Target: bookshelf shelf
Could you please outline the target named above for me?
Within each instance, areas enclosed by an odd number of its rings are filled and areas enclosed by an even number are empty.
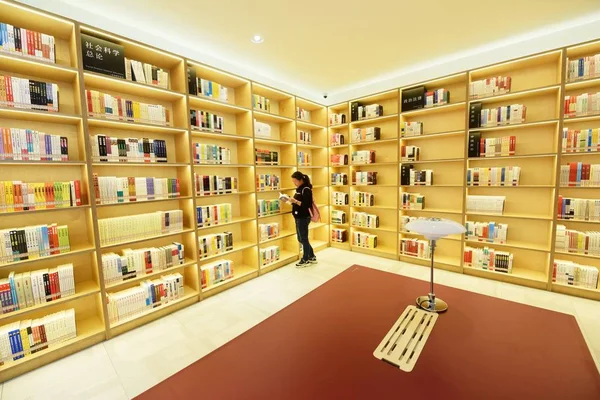
[[[352,167],[356,167],[375,166],[383,166],[394,165],[398,163],[396,162],[377,162],[373,163],[351,163],[350,166]]]
[[[245,168],[254,167],[254,165],[252,164],[220,164],[200,163],[194,163],[193,166],[199,168]]]
[[[87,71],[83,73],[85,85],[94,88],[101,88],[104,90],[122,93],[168,102],[173,102],[183,99],[185,95],[177,92],[151,85],[113,77],[97,73]]]
[[[405,231],[399,231],[400,236],[401,235],[410,236],[417,236],[422,237],[423,235],[417,233]],[[459,237],[449,236],[439,239],[442,240],[457,241],[461,241],[463,240]]]
[[[492,127],[471,128],[469,131],[489,132],[505,130],[521,129],[525,129],[530,127],[539,126],[554,125],[558,124],[559,120],[557,119],[551,119],[549,120],[532,122],[528,122],[517,124],[510,124]]]
[[[589,79],[585,79],[571,82],[567,82],[565,85],[565,90],[570,90],[581,89],[590,88],[598,86],[600,86],[600,78],[593,78]]]
[[[309,130],[314,129],[322,129],[326,127],[317,124],[299,119],[296,119],[296,125],[298,129],[305,129]]]
[[[14,268],[28,263],[31,263],[42,260],[45,261],[54,262],[53,260],[60,258],[71,257],[77,255],[94,251],[95,247],[91,245],[87,244],[81,245],[71,245],[71,250],[65,253],[50,255],[51,256],[37,258],[18,261],[0,265],[0,269]]]
[[[331,146],[328,148],[333,149],[340,148],[344,148],[349,147],[349,144],[343,144],[339,145]]]
[[[295,145],[296,143],[291,141],[287,141],[274,139],[254,138],[255,143],[264,144],[284,145]]]
[[[565,219],[557,218],[557,222],[562,224],[567,223],[583,223],[596,224],[600,224],[600,221],[581,220],[573,219]]]
[[[229,133],[223,133],[206,131],[198,129],[192,127],[191,132],[191,136],[194,138],[207,138],[223,140],[230,140],[239,141],[252,140],[252,136],[246,136]]]
[[[127,162],[123,163],[113,162],[96,162],[92,163],[93,168],[110,167],[161,167],[165,168],[174,167],[187,167],[190,165],[187,163],[155,163],[133,162]]]
[[[388,206],[376,206],[378,205],[370,206],[357,206],[353,205],[350,207],[354,208],[365,209],[372,209],[391,210],[397,210],[397,208],[396,207]]]
[[[464,185],[452,184],[435,184],[431,185],[401,185],[398,187],[405,188],[443,188],[441,187],[447,188],[458,187],[462,188],[463,186]]]
[[[467,189],[479,189],[477,188],[486,189],[522,189],[543,188],[553,189],[556,188],[552,185],[527,185],[505,186],[475,186],[467,185]]]
[[[358,126],[377,123],[397,119],[398,115],[399,114],[392,114],[390,115],[386,115],[379,117],[364,119],[350,122],[350,127]]]
[[[187,128],[182,128],[167,126],[150,124],[112,119],[106,119],[94,117],[88,117],[87,120],[89,126],[93,127],[118,129],[149,133],[174,134],[180,134],[188,132]]]
[[[378,184],[372,185],[374,184],[354,184],[354,183],[350,186],[355,187],[397,187],[397,185],[391,184]],[[347,185],[331,185],[334,186],[349,186]]]
[[[229,254],[235,253],[256,246],[256,243],[245,241],[240,241],[234,242],[233,249],[225,252],[213,255],[206,257],[199,257],[198,262],[202,263],[224,257]]]
[[[293,212],[291,211],[283,211],[281,212],[272,214],[264,215],[260,215],[257,217],[259,220],[271,217],[283,215],[290,214]]]
[[[426,114],[433,114],[442,113],[459,110],[465,108],[467,102],[463,102],[453,103],[445,105],[427,108],[423,108],[415,110],[408,111],[401,113],[401,116],[404,117],[419,115]]]
[[[232,278],[207,287],[207,288],[202,289],[202,294],[205,295],[209,294],[221,288],[232,285],[237,284],[241,281],[249,277],[258,276],[258,269],[243,264],[241,265],[236,265],[234,268],[234,275]]]
[[[145,204],[149,203],[166,202],[172,201],[187,200],[192,199],[192,196],[181,196],[181,197],[162,199],[147,200],[139,201],[135,201],[115,203],[96,204],[96,208],[112,207],[119,206],[127,206],[138,205],[141,203]]]
[[[265,244],[275,241],[288,237],[295,235],[296,235],[296,232],[289,230],[281,230],[279,236],[259,242],[260,246],[261,245]]]
[[[547,278],[545,272],[513,267],[511,274],[501,272],[486,270],[465,265],[463,265],[464,272],[467,274],[501,281],[503,282],[514,283],[537,288],[545,288],[547,285]]]
[[[73,166],[83,166],[88,165],[82,161],[37,161],[33,160],[29,161],[9,160],[0,160],[0,166],[6,165],[7,166],[40,166],[38,165],[47,166],[66,166],[64,167]]]
[[[191,108],[206,109],[213,111],[217,113],[224,113],[237,115],[242,113],[251,112],[251,110],[247,108],[231,104],[215,99],[200,96],[188,95],[189,103]]]
[[[328,147],[316,145],[310,144],[308,144],[299,142],[295,145],[299,148],[318,149],[325,149]]]
[[[80,115],[57,112],[50,112],[12,108],[0,107],[0,118],[14,119],[26,121],[31,121],[47,123],[77,125],[81,123],[82,119]]]
[[[171,267],[164,270],[156,271],[148,274],[144,274],[139,276],[118,282],[111,283],[105,285],[106,289],[112,292],[124,289],[127,286],[131,286],[131,284],[156,277],[161,275],[165,275],[173,273],[188,267],[194,266],[198,261],[190,259],[185,259],[184,263],[179,265],[175,265]]]
[[[319,229],[320,228],[325,227],[329,224],[321,222],[319,222],[315,223],[311,222],[309,226],[309,230]]]
[[[558,95],[561,85],[551,85],[545,87],[525,90],[487,97],[479,99],[473,99],[469,102],[479,102],[484,104],[489,103],[501,101],[508,101],[519,100],[533,97],[546,94],[552,94],[553,92]]]
[[[203,195],[196,193],[195,197],[199,199],[200,198],[211,198],[229,196],[244,195],[256,193],[254,191],[239,191],[237,192],[227,193],[221,194],[217,194]],[[258,193],[264,193],[259,191]]]
[[[579,156],[577,157],[586,156],[591,156],[600,155],[600,151],[591,151],[589,152],[563,152],[561,153],[561,157],[568,157]]]
[[[497,243],[477,240],[471,239],[466,239],[465,242],[481,246],[497,247],[501,247],[521,249],[543,252],[550,253],[550,247],[532,243],[521,242],[515,241],[509,241],[506,243]]]
[[[90,205],[82,205],[80,206],[67,207],[57,208],[42,209],[30,210],[19,211],[7,212],[0,212],[0,217],[5,216],[19,215],[40,214],[60,212],[71,211],[85,210],[90,209]]]
[[[434,264],[441,264],[448,265],[454,267],[460,267],[461,263],[458,257],[455,258],[443,255],[437,255],[436,253]],[[398,257],[399,256],[401,260],[402,258],[411,259],[428,262],[429,263],[431,262],[430,258],[424,258],[408,254],[398,253]]]
[[[551,287],[553,292],[574,296],[586,298],[594,300],[600,300],[600,289],[591,289],[582,287],[567,285],[559,284],[561,283],[552,282]]]
[[[555,153],[543,153],[541,154],[518,155],[506,156],[483,157],[469,157],[467,161],[472,161],[477,162],[475,161],[494,160],[518,159],[539,158],[555,157],[558,155]]]
[[[596,259],[600,260],[600,255],[596,255],[579,253],[566,252],[564,251],[555,250],[554,254],[555,253],[557,255],[562,255],[573,256],[591,259]]]
[[[269,272],[282,266],[286,265],[294,260],[298,259],[298,254],[287,250],[281,250],[280,257],[279,261],[266,265],[261,265],[260,267],[261,273]]]
[[[354,147],[369,146],[377,145],[382,143],[397,142],[398,138],[394,138],[390,139],[384,139],[371,141],[355,142],[351,142],[350,145]]]
[[[131,244],[144,242],[153,240],[155,239],[167,237],[179,235],[186,233],[193,232],[195,229],[187,228],[182,229],[184,230],[174,232],[164,233],[160,235],[151,236],[132,240],[115,243],[108,244],[99,246],[102,249],[107,249]]]
[[[450,214],[454,214],[458,215],[462,214],[462,211],[455,210],[449,209],[442,209],[426,208],[422,210],[412,209],[400,209],[402,208],[398,209],[402,212],[422,212],[431,213]]]
[[[393,256],[394,259],[396,255],[396,249],[394,248],[379,245],[378,247],[374,248],[368,248],[352,245],[351,244],[351,248],[356,251],[363,252],[369,254],[369,253],[374,254],[385,254],[389,256]]]
[[[442,137],[455,136],[461,136],[465,134],[465,130],[464,129],[462,130],[456,130],[444,132],[424,134],[423,135],[411,136],[402,136],[401,135],[400,140],[418,140],[433,139]]]
[[[409,161],[401,161],[398,163],[403,164],[421,164],[442,163],[463,162],[464,162],[464,158],[452,158],[448,159],[433,159],[429,160]]]
[[[361,226],[351,225],[351,228],[358,230],[378,231],[385,232],[390,232],[395,233],[398,231],[394,228],[381,226],[377,228],[367,227]]]
[[[17,71],[23,75],[33,76],[51,81],[57,80],[70,82],[75,80],[79,73],[78,69],[58,64],[53,64],[23,57],[15,54],[15,55],[0,52],[0,70]]]
[[[254,220],[254,217],[234,217],[233,216],[232,221],[204,227],[198,227],[197,230],[200,231],[217,227],[227,226],[230,225],[237,224]]]
[[[524,219],[539,220],[545,220],[549,221],[553,220],[553,217],[546,216],[542,215],[524,214],[509,213],[499,214],[472,212],[467,211],[465,215],[484,216],[488,216],[504,218]]]
[[[253,111],[254,117],[260,120],[277,124],[285,123],[294,122],[294,119],[282,116],[272,113],[265,112],[254,109]]]

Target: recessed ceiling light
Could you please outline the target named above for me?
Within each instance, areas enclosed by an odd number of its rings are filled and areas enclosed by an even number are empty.
[[[254,35],[251,40],[252,42],[257,44],[260,43],[264,42],[264,38],[260,35]]]

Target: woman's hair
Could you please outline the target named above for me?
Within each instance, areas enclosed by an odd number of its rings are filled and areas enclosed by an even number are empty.
[[[298,180],[303,182],[304,184],[310,188],[312,188],[312,185],[308,176],[299,171],[295,171],[292,175],[291,177]]]

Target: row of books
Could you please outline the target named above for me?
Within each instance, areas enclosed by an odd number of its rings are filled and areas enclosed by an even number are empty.
[[[14,212],[73,207],[82,205],[81,194],[81,185],[79,180],[73,181],[59,182],[40,182],[42,183],[31,182],[25,183],[21,181],[0,181],[0,213],[9,213]]]
[[[298,143],[307,144],[311,144],[312,142],[312,133],[309,131],[305,131],[299,130],[298,133]]]
[[[262,122],[255,119],[254,120],[254,133],[256,137],[269,138],[271,137],[272,131],[272,127],[267,123]]]
[[[30,260],[70,252],[69,228],[65,225],[60,225],[53,223],[48,225],[38,225],[4,229],[0,230],[0,265],[26,260]]]
[[[17,321],[4,325],[0,327],[0,366],[5,365],[9,365],[14,361],[24,358],[27,358],[33,354],[58,345],[59,343],[67,341],[76,337],[77,333],[75,314],[75,310],[71,308],[54,313],[46,315],[40,318]]]
[[[68,161],[68,138],[58,135],[48,134],[30,129],[10,128],[0,128],[0,160],[47,161]]]
[[[401,195],[401,209],[410,210],[423,210],[424,206],[425,196],[418,193],[410,193],[403,192]]]
[[[255,161],[257,165],[279,165],[279,152],[267,149],[261,149],[255,148]]]
[[[280,260],[281,251],[279,245],[275,245],[264,248],[261,248],[259,252],[260,261],[260,265],[264,267],[274,263]]]
[[[587,199],[563,197],[562,195],[558,195],[558,212],[557,214],[559,219],[579,221],[600,221],[600,199]]]
[[[334,186],[340,186],[347,185],[348,183],[348,177],[346,173],[331,173],[331,185]]]
[[[309,122],[311,121],[311,112],[300,107],[296,107],[296,119]]]
[[[8,278],[0,279],[0,314],[6,314],[14,311],[21,310],[70,296],[75,295],[75,283],[73,271],[73,264],[64,264],[54,268],[37,270],[20,273],[10,272]]]
[[[344,124],[347,122],[346,119],[346,115],[343,113],[331,113],[329,116],[329,126]]]
[[[184,295],[184,281],[183,276],[179,273],[164,275],[159,278],[142,282],[138,286],[112,293],[107,293],[107,305],[109,321],[112,324],[125,321],[134,317],[139,314],[175,301]]]
[[[131,249],[123,249],[120,254],[109,252],[102,254],[102,267],[105,284],[109,285],[124,281],[171,268],[171,267],[183,264],[185,260],[185,249],[183,244],[178,242],[174,242],[171,244],[158,247]]]
[[[231,151],[229,148],[214,144],[194,143],[192,147],[194,163],[199,164],[231,164]]]
[[[381,139],[381,129],[378,127],[368,127],[366,128],[356,128],[352,129],[351,134],[351,142],[354,143],[369,142],[376,141]]]
[[[331,231],[331,241],[334,242],[339,243],[343,243],[347,241],[347,231],[346,229],[336,228],[332,228]]]
[[[373,206],[374,204],[374,194],[369,192],[353,191],[351,195],[352,195],[352,204],[353,206],[364,207]]]
[[[424,259],[431,259],[431,248],[429,240],[410,238],[400,238],[399,247],[399,253],[402,255],[412,256]]]
[[[496,249],[486,247],[482,248],[474,248],[466,245],[463,254],[463,260],[466,265],[475,268],[506,273],[512,273],[513,261],[513,254],[509,252],[496,250]]]
[[[176,198],[180,196],[180,182],[178,178],[135,177],[129,177],[99,176],[95,172],[93,175],[94,188],[96,196],[96,204],[108,204],[134,202],[138,202]]]
[[[344,192],[340,192],[334,191],[332,193],[332,201],[333,205],[348,205],[349,201],[348,194]]]
[[[378,242],[378,236],[375,234],[364,232],[353,230],[352,235],[351,245],[353,246],[370,249],[374,249],[377,248]]]
[[[123,138],[111,137],[107,135],[94,135],[91,140],[92,154],[92,160],[96,162],[115,162],[148,163],[167,162],[167,145],[165,140],[148,138]]]
[[[595,55],[582,57],[567,60],[567,81],[574,81],[593,78],[600,76],[600,53]]]
[[[275,222],[270,223],[259,224],[259,241],[261,242],[278,237],[280,233],[280,228],[279,223]]]
[[[557,225],[556,232],[555,247],[556,251],[568,252],[570,253],[594,255],[600,255],[600,232],[596,231],[579,231],[572,229],[567,229],[567,227],[563,225]]]
[[[331,223],[334,224],[346,224],[347,220],[346,219],[346,214],[344,211],[338,210],[331,210]]]
[[[224,117],[220,116],[209,111],[190,109],[190,120],[192,128],[193,129],[212,132],[217,132],[221,133],[224,132]]]
[[[482,127],[491,127],[524,123],[526,119],[527,106],[520,104],[516,104],[488,109],[482,109],[482,103],[478,102],[470,104],[469,127],[470,129]]]
[[[511,77],[496,76],[494,77],[478,80],[470,83],[469,88],[470,98],[473,99],[484,98],[509,93],[511,89],[511,85],[512,81]]]
[[[330,161],[332,166],[339,166],[348,165],[348,155],[346,154],[331,154],[330,157]]]
[[[201,274],[201,287],[204,289],[208,287],[225,281],[234,278],[234,265],[233,260],[221,259],[208,264],[202,265],[200,270]]]
[[[352,226],[360,227],[377,228],[379,227],[379,218],[377,215],[364,212],[353,212],[352,217]]]
[[[517,166],[508,166],[506,167],[475,167],[467,169],[467,186],[519,186],[520,172],[521,168]]]
[[[573,129],[563,128],[562,141],[562,153],[568,153],[591,152],[596,152],[600,150],[600,141],[599,128],[579,129]]]
[[[257,202],[257,212],[259,217],[264,216],[279,214],[281,211],[281,205],[279,199],[270,200],[272,199],[259,199]]]
[[[401,185],[416,186],[429,186],[433,185],[433,170],[425,169],[427,170],[417,170],[410,164],[401,164]]]
[[[98,220],[99,227],[100,245],[110,245],[157,236],[164,234],[176,232],[183,230],[183,210],[170,210],[168,211],[159,211],[148,213],[108,218]]]
[[[207,258],[215,255],[220,254],[233,250],[233,232],[222,232],[224,233],[219,233],[203,235],[198,237],[199,258]]]
[[[89,117],[94,117],[121,120],[126,121],[171,126],[170,110],[162,105],[158,104],[150,104],[132,100],[125,99],[120,96],[114,96],[94,90],[86,89],[87,109]]]
[[[55,48],[55,40],[54,36],[0,22],[0,51],[3,52],[50,63],[56,63]]]
[[[220,84],[216,82],[198,77],[196,77],[194,72],[192,79],[193,79],[192,87],[192,91],[189,93],[193,95],[203,96],[215,99],[220,101],[227,102],[229,101],[229,90],[227,87]]]
[[[589,289],[598,289],[598,277],[599,273],[598,268],[593,266],[583,265],[571,261],[555,259],[553,265],[553,270],[552,281],[556,283],[570,286],[581,287]]]
[[[361,105],[359,102],[353,102],[350,104],[351,116],[351,122],[355,121],[379,117],[383,116],[383,106],[378,104]]]
[[[194,172],[194,181],[195,193],[199,196],[207,196],[224,194],[235,193],[238,191],[238,181],[237,177],[222,177],[215,175],[201,175]]]
[[[344,145],[345,143],[345,138],[343,134],[339,133],[333,133],[331,134],[330,145],[333,146],[337,146]]]
[[[467,221],[465,225],[466,229],[465,235],[468,239],[494,243],[506,243],[507,237],[508,224],[496,223],[492,221],[490,222]]]
[[[280,176],[272,174],[256,174],[256,191],[268,191],[279,190],[281,187],[281,180]]]
[[[489,214],[493,214],[502,215],[504,210],[504,206],[506,198],[505,196],[493,196],[471,195],[467,195],[467,201],[466,206],[467,212],[471,212]]]
[[[423,122],[414,121],[410,122],[404,121],[401,125],[401,137],[406,137],[419,136],[423,135]]]
[[[419,161],[420,157],[420,148],[416,146],[408,145],[402,145],[400,150],[401,158],[401,162],[412,161]]]
[[[593,164],[578,162],[574,162],[566,165],[561,165],[560,174],[560,185],[564,187],[600,187],[600,164]]]
[[[125,76],[126,80],[137,82],[149,85],[156,86],[166,89],[169,87],[169,72],[166,70],[151,64],[129,59],[125,57],[124,59],[125,69]]]
[[[472,158],[475,157],[488,157],[511,156],[515,155],[516,147],[516,136],[507,136],[495,138],[485,138],[481,137],[481,132],[469,132],[469,144],[468,157]]]
[[[377,185],[377,172],[367,171],[353,171],[352,182],[355,185]]]
[[[566,95],[564,101],[564,117],[575,117],[591,115],[595,115],[600,113],[600,91],[595,93],[585,93],[578,95]]]
[[[298,151],[297,157],[297,161],[298,165],[303,166],[308,166],[312,165],[312,155],[310,152]]]
[[[57,84],[0,74],[0,107],[4,107],[53,112],[59,112],[59,88]]]
[[[259,110],[269,112],[271,112],[271,101],[270,99],[263,96],[261,96],[257,94],[252,94],[252,104],[253,108]]]
[[[199,206],[196,207],[196,222],[198,227],[202,227],[213,226],[231,222],[233,220],[232,205],[229,203],[222,203],[213,205]]]
[[[352,160],[353,164],[368,164],[375,163],[376,161],[376,151],[372,150],[362,150],[358,151],[353,151],[352,154]]]
[[[436,90],[430,91],[425,92],[425,100],[424,107],[427,108],[444,105],[448,104],[450,101],[450,92],[446,89],[441,88]]]

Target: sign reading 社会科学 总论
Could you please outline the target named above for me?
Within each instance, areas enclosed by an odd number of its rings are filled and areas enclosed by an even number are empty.
[[[125,79],[124,46],[85,34],[81,34],[81,38],[83,67],[86,70]]]

